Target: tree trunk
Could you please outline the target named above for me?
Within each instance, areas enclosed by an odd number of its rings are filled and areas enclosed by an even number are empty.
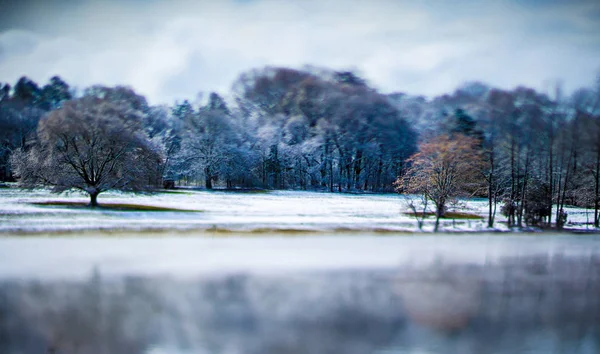
[[[438,232],[439,226],[440,213],[438,210],[436,213],[436,217],[434,229],[434,232]]]
[[[445,202],[438,204],[436,210],[436,219],[435,223],[434,232],[437,232],[439,228],[439,222],[440,218],[444,216],[445,212]]]
[[[381,178],[383,170],[383,164],[382,159],[380,156],[377,169],[377,173],[376,177],[375,186],[376,189],[383,189],[382,186]]]
[[[558,201],[558,208],[557,217],[556,221],[557,229],[563,229],[564,223],[567,220],[563,220],[562,216],[563,216],[565,200],[566,198],[566,193],[569,180],[569,170],[574,153],[574,146],[571,146],[571,152],[567,164],[565,176],[562,189],[562,197],[558,195],[559,200]],[[559,185],[559,192],[560,190],[560,183]]]
[[[488,197],[489,207],[488,224],[488,228],[492,228],[494,223],[494,215],[493,211],[494,193],[494,155],[493,149],[490,153],[490,171],[488,179]]]
[[[521,175],[521,155],[522,151],[520,146],[517,146],[516,166],[516,187],[515,191],[516,195],[515,200],[516,198],[515,219],[515,224],[518,228],[522,228],[522,222],[524,197],[522,193],[524,191],[524,187],[521,181],[522,176]]]
[[[362,152],[361,150],[357,150],[355,157],[356,157],[354,163],[354,185],[357,190],[361,190],[360,179],[360,175],[362,171]]]
[[[562,175],[562,170],[563,166],[560,166],[560,171],[557,179],[555,182],[555,186],[557,190],[556,197],[556,203],[557,205],[555,219],[555,225],[557,229],[561,229],[560,223],[559,219],[561,210],[560,211],[561,194],[562,188],[561,190],[563,176]],[[551,191],[551,196],[554,201],[554,197],[552,192]],[[549,213],[552,214],[552,212]],[[562,161],[561,164],[562,165]]]
[[[515,141],[513,136],[511,142],[511,157],[510,161],[511,169],[511,192],[510,197],[511,207],[509,211],[509,215],[508,217],[509,223],[509,227],[515,226],[516,214],[516,184],[515,161]]]
[[[352,162],[349,160],[348,160],[345,167],[346,169],[346,177],[347,191],[350,191],[351,187],[352,177],[351,170],[351,166]]]
[[[212,182],[212,178],[209,167],[208,169],[207,167],[205,170],[205,185],[206,189],[211,190],[213,189]]]
[[[90,193],[90,201],[89,206],[92,207],[97,207],[98,205],[97,198],[99,194],[99,192],[92,192],[94,193]]]
[[[342,187],[343,181],[342,183],[343,170],[342,165],[343,167],[343,158],[340,150],[340,153],[338,161],[338,192],[341,193],[342,191]]]
[[[333,172],[333,157],[329,159],[329,189],[332,194],[334,190],[333,183],[333,177],[334,179]]]
[[[549,155],[549,182],[550,198],[548,202],[548,208],[549,212],[548,221],[548,226],[551,226],[551,220],[553,203],[554,185],[554,179],[553,172],[554,174],[553,168],[554,170],[553,162],[554,158],[553,153],[554,135],[553,132],[552,123],[551,124],[550,132]]]
[[[531,147],[526,145],[525,162],[522,189],[520,195],[520,202],[517,213],[517,224],[519,228],[523,228],[523,218],[526,205],[527,201],[527,189],[529,176],[529,172],[531,152]],[[520,165],[520,162],[517,163]],[[519,154],[520,157],[520,151]]]
[[[492,175],[490,172],[490,179],[488,182],[488,201],[489,205],[488,218],[488,228],[492,228],[494,223],[493,214],[493,191],[492,182],[491,177],[492,179]]]
[[[330,150],[330,145],[329,147],[330,142],[327,137],[323,148],[322,161],[321,175],[322,181],[322,186],[326,188],[330,188],[331,183],[330,182],[332,177],[328,176],[329,170],[329,166],[331,158],[332,158]]]
[[[600,227],[600,217],[599,213],[600,209],[600,147],[597,152],[596,160],[595,183],[595,187],[594,210],[594,225],[596,228]]]
[[[262,184],[263,188],[267,188],[267,160],[263,158],[262,165]]]

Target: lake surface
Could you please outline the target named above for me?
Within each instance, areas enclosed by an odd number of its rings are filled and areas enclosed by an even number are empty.
[[[280,234],[209,234],[205,232],[131,233],[103,233],[95,231],[83,235],[0,237],[0,349],[4,353],[350,353],[600,353],[600,237],[592,235],[528,234],[510,236],[497,234],[445,235],[356,233]]]

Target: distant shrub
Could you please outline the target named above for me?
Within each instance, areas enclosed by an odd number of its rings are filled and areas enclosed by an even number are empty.
[[[551,214],[551,192],[548,183],[535,180],[530,186],[526,194],[525,213],[525,221],[527,225],[536,226],[540,226],[543,222],[545,218],[549,218]]]

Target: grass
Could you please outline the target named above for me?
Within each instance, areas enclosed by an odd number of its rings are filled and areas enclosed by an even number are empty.
[[[159,190],[158,193],[161,194],[178,194],[189,195],[193,194],[193,193],[189,191],[179,190],[168,190],[164,189],[166,190]]]
[[[195,230],[195,232],[206,233],[210,234],[231,235],[235,236],[240,235],[285,235],[289,236],[298,235],[317,234],[321,231],[317,230],[306,229],[286,228],[267,228],[269,227],[250,229],[246,230],[242,229],[242,230],[231,229],[224,227],[220,227],[214,224],[212,227],[205,229],[201,229]]]
[[[214,189],[211,191],[216,192],[229,192],[238,193],[257,194],[266,194],[271,192],[270,190],[262,189],[238,189],[232,188],[234,189]]]
[[[41,206],[58,206],[76,208],[83,208],[91,210],[120,211],[139,211],[162,212],[202,212],[202,210],[195,210],[172,208],[155,206],[134,204],[118,203],[104,203],[94,208],[90,207],[87,203],[83,202],[61,201],[48,201],[44,202],[35,202],[30,204]]]
[[[444,216],[439,219],[445,219],[466,220],[481,220],[485,218],[481,216],[476,214],[462,212],[446,212]],[[422,212],[413,213],[415,212],[408,212],[403,214],[414,217],[418,217],[420,218],[424,216]],[[435,217],[435,212],[426,212],[424,217]]]
[[[235,193],[258,194],[267,194],[272,192],[272,190],[265,189],[251,188],[219,188],[209,189],[198,187],[176,187],[175,189],[169,190],[161,190],[160,193],[175,194],[192,194],[192,192],[198,192],[221,193]]]

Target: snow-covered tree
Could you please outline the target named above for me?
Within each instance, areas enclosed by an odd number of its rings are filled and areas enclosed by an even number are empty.
[[[178,157],[180,167],[184,173],[191,174],[198,171],[204,176],[206,189],[212,189],[214,181],[221,177],[233,174],[235,160],[237,156],[239,141],[237,132],[234,127],[229,111],[220,97],[216,94],[211,96],[209,104],[198,111],[188,114],[184,123],[184,132],[182,138],[180,153]]]

